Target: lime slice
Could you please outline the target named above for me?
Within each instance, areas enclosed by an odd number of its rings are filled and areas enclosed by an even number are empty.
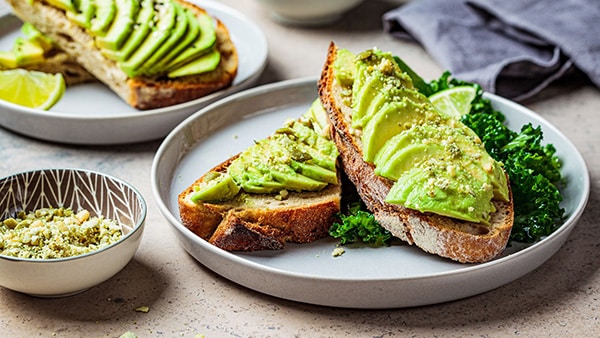
[[[62,96],[65,90],[65,82],[62,74],[52,74],[35,71],[29,71],[22,69],[15,69],[11,70],[0,71],[0,99],[23,106],[46,110],[52,107]]]
[[[432,95],[429,98],[436,109],[442,113],[454,118],[459,119],[464,115],[470,112],[472,102],[476,95],[476,88],[469,86],[459,86],[443,90]]]

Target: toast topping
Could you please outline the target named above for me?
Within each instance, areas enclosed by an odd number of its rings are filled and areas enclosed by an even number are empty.
[[[0,69],[13,69],[23,67],[32,64],[43,62],[46,56],[54,47],[52,41],[46,37],[33,26],[31,24],[25,23],[21,28],[21,32],[26,36],[16,38],[11,51],[0,51]]]
[[[108,59],[112,60],[130,77],[162,77],[175,78],[206,73],[215,70],[221,61],[221,56],[216,46],[215,20],[206,13],[194,13],[174,0],[52,0],[47,3],[64,12],[68,19],[94,37],[95,45]]]
[[[203,201],[212,202],[222,202],[231,199],[237,195],[240,190],[240,188],[228,173],[210,172],[205,177],[202,186],[198,186],[196,192],[191,196],[191,200],[196,203]]]
[[[348,88],[352,111],[352,128],[361,130],[362,153],[364,161],[375,164],[375,174],[396,181],[386,198],[386,202],[399,204],[423,212],[430,212],[472,222],[488,224],[495,209],[492,199],[508,201],[509,195],[506,177],[500,164],[487,153],[481,141],[473,131],[454,118],[440,113],[427,98],[415,88],[410,77],[400,69],[391,54],[375,50],[369,50],[352,57],[347,50],[341,50],[334,66],[338,83]]]
[[[312,119],[315,115],[315,110],[311,108],[302,118],[288,122],[268,138],[257,141],[238,156],[230,165],[226,173],[217,173],[205,178],[202,184],[191,197],[193,202],[206,201],[223,201],[233,198],[240,189],[248,193],[269,194],[277,194],[281,198],[285,198],[287,191],[318,191],[323,189],[329,184],[337,184],[338,180],[336,168],[336,162],[338,154],[335,144],[320,133],[320,128],[317,121]]]

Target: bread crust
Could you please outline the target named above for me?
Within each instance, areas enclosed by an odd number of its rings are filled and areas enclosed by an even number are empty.
[[[329,184],[325,189],[315,192],[290,192],[286,199],[280,200],[276,199],[277,194],[256,194],[240,193],[234,199],[221,203],[196,203],[190,200],[190,196],[194,191],[194,187],[201,183],[208,173],[206,173],[178,195],[178,202],[180,217],[183,224],[193,232],[210,243],[227,251],[240,251],[273,250],[282,249],[287,242],[306,243],[328,236],[329,227],[337,220],[337,214],[340,210],[341,200],[341,184]],[[237,155],[212,168],[209,172],[226,172],[228,167]]]
[[[220,20],[216,19],[217,48],[221,54],[222,58],[218,68],[214,71],[203,74],[186,76],[174,79],[169,79],[162,77],[141,77],[130,78],[119,68],[116,62],[103,56],[102,52],[95,46],[93,38],[87,34],[85,30],[69,20],[63,11],[39,1],[35,1],[28,5],[27,1],[15,0],[6,0],[12,7],[15,14],[22,20],[30,23],[55,42],[59,48],[70,55],[91,74],[106,85],[132,107],[143,110],[159,108],[185,102],[205,96],[231,85],[237,73],[238,63],[238,57],[236,48],[230,38],[228,29]],[[192,10],[198,15],[207,12],[194,4],[181,0],[174,0]]]
[[[385,199],[393,183],[388,179],[375,175],[373,165],[363,160],[360,136],[350,126],[352,110],[342,99],[341,88],[335,79],[333,66],[337,53],[337,46],[332,42],[329,48],[326,62],[323,68],[318,88],[321,101],[327,112],[334,129],[333,138],[339,150],[341,164],[350,181],[355,185],[360,196],[380,224],[395,236],[408,243],[416,245],[425,251],[463,263],[480,262],[488,261],[500,255],[506,247],[512,227],[514,215],[511,193],[510,202],[494,201],[497,211],[492,215],[491,226],[458,220],[430,213],[424,213],[403,207],[402,205],[385,203]]]

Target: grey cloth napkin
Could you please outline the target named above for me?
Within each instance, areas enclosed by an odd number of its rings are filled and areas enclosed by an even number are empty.
[[[524,100],[538,93],[557,79],[585,79],[585,76],[571,76],[583,72],[596,86],[600,87],[600,0],[417,0],[383,14],[383,29],[395,37],[414,39],[421,43],[437,62],[451,71],[454,77],[478,83],[486,90],[516,100]]]

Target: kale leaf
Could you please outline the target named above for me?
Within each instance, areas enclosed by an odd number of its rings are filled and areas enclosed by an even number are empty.
[[[378,247],[387,245],[392,236],[390,232],[383,228],[379,224],[375,219],[373,214],[367,211],[363,203],[359,201],[349,203],[347,213],[338,213],[341,223],[334,223],[329,230],[330,237],[339,238],[342,245],[347,244],[354,243],[360,240],[374,247]]]

